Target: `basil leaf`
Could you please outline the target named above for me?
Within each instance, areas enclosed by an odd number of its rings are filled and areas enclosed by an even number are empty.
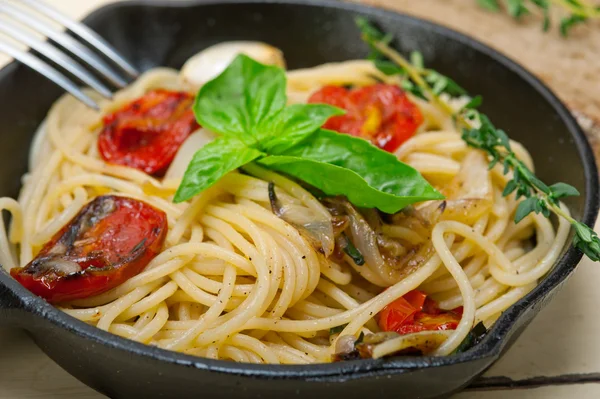
[[[248,145],[253,145],[257,142],[256,133],[282,110],[286,104],[286,79],[284,70],[275,66],[266,66],[255,61],[247,56],[240,54],[234,60],[218,77],[207,83],[200,89],[194,105],[194,112],[200,125],[210,130],[223,135],[236,137]]]
[[[386,213],[394,213],[411,204],[426,200],[441,199],[445,198],[437,191],[413,168],[401,162],[393,155],[377,148],[365,140],[348,135],[320,129],[307,139],[279,156],[269,156],[258,161],[262,165],[298,178],[321,190],[328,195],[345,195],[351,203],[359,207],[377,208]]]
[[[214,185],[218,180],[228,173],[256,159],[264,154],[258,150],[249,147],[241,141],[231,137],[222,136],[207,144],[196,152],[185,173],[182,182],[177,191],[174,198],[175,203],[183,202]]]
[[[327,104],[298,104],[289,106],[282,111],[277,119],[258,136],[264,140],[260,145],[263,150],[272,154],[278,154],[294,146],[321,127],[330,117],[344,114],[346,111]]]
[[[344,111],[326,104],[305,104],[286,107],[286,83],[285,72],[280,68],[263,65],[244,55],[239,55],[221,75],[204,85],[199,92],[193,109],[200,125],[222,135],[218,139],[200,149],[195,155],[184,175],[182,182],[174,198],[174,202],[182,202],[210,187],[224,175],[254,160],[272,169],[283,172],[302,180],[330,195],[345,195],[351,202],[360,207],[378,208],[387,213],[394,213],[411,203],[444,198],[414,169],[398,161],[396,157],[359,138],[324,130],[320,128],[331,116],[342,115]],[[391,40],[388,36],[380,40]]]

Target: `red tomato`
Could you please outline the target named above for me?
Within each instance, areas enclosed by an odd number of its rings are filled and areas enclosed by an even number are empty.
[[[411,322],[412,316],[418,311],[407,300],[401,297],[386,306],[379,314],[379,326],[384,331],[395,331],[407,322]]]
[[[426,294],[416,289],[409,292],[402,297],[412,305],[416,310],[420,311],[422,310],[427,298]]]
[[[462,312],[462,306],[451,311],[444,311],[440,309],[435,301],[427,297],[425,293],[414,289],[397,300],[387,305],[379,314],[379,326],[384,331],[394,331],[400,334],[408,334],[422,331],[439,330],[449,330],[456,329],[461,318]]]
[[[441,310],[436,302],[430,298],[426,298],[425,302],[423,306],[422,311],[428,314],[437,315],[442,313],[442,310]]]
[[[344,115],[332,117],[324,124],[324,128],[364,138],[386,151],[393,152],[404,142],[415,134],[416,130],[423,121],[422,114],[416,105],[409,100],[404,91],[395,85],[375,84],[359,88],[351,89],[334,86],[325,86],[311,96],[308,103],[326,103],[342,108],[348,112]]]
[[[146,266],[161,250],[168,227],[165,213],[143,202],[129,198],[114,196],[104,196],[96,198],[88,204],[44,246],[36,258],[24,267],[11,269],[11,275],[25,287],[35,294],[44,298],[52,303],[62,302],[94,296],[115,287],[141,272]]]
[[[438,315],[432,315],[422,312],[416,312],[412,321],[392,330],[402,335],[416,332],[438,330],[455,330],[460,320],[461,317],[451,312],[445,313]]]
[[[190,93],[169,91],[160,89],[149,92],[143,96],[104,118],[104,127],[99,137],[98,146],[101,156],[109,163],[127,166],[141,170],[149,174],[160,175],[164,173],[174,158],[179,148],[188,136],[199,128],[191,108],[194,98]]]

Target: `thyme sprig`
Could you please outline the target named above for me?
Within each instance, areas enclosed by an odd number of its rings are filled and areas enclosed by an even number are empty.
[[[362,33],[363,40],[371,47],[370,57],[381,71],[387,74],[395,73],[403,77],[402,87],[410,88],[410,92],[435,104],[453,118],[458,129],[462,131],[462,138],[469,146],[484,151],[490,159],[490,169],[499,164],[503,166],[503,173],[507,174],[512,171],[512,179],[507,182],[503,192],[504,197],[515,193],[517,199],[524,199],[519,203],[513,220],[518,223],[531,213],[541,214],[548,218],[553,214],[565,219],[572,225],[575,231],[573,245],[594,261],[600,261],[600,240],[592,228],[572,218],[561,206],[559,200],[566,197],[580,195],[577,189],[568,184],[560,182],[549,186],[539,179],[516,155],[512,149],[509,138],[504,131],[495,127],[487,116],[476,109],[483,102],[480,96],[474,97],[464,106],[457,110],[440,96],[443,92],[451,97],[466,94],[466,90],[440,73],[424,68],[422,54],[412,53],[410,62],[390,46],[392,36],[384,34],[363,18],[358,17],[356,22]],[[392,70],[392,62],[396,69]]]
[[[476,0],[479,5],[488,10],[496,12],[500,11],[503,3],[508,13],[513,17],[518,20],[523,16],[531,13],[533,9],[537,9],[542,12],[543,18],[543,30],[548,31],[551,25],[550,9],[553,5],[563,10],[566,15],[560,19],[559,28],[561,34],[566,37],[570,29],[574,26],[585,22],[591,19],[600,18],[600,6],[596,6],[589,4],[584,0],[483,0]]]

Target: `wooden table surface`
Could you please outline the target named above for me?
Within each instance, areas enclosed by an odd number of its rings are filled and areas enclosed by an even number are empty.
[[[600,267],[585,259],[580,264],[576,273],[551,303],[544,309],[503,358],[490,369],[478,383],[479,387],[466,390],[454,397],[458,399],[496,399],[505,398],[550,399],[570,397],[579,399],[600,398],[600,319],[596,314],[600,296],[597,284],[600,279]],[[70,398],[87,399],[103,397],[68,374],[41,352],[23,331],[0,327],[0,399],[11,398]],[[76,18],[81,18],[92,10],[112,0],[47,0],[59,9]],[[7,62],[8,58],[0,56],[0,66]]]

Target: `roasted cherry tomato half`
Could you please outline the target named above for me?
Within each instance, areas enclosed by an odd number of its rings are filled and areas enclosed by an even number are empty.
[[[441,330],[452,330],[456,329],[461,317],[453,312],[446,312],[439,315],[432,315],[422,312],[418,312],[414,314],[412,322],[403,325],[393,330],[394,331],[402,335],[424,331]]]
[[[435,301],[430,299],[428,300],[427,295],[423,292],[415,289],[405,294],[403,297],[406,301],[418,311],[424,310],[424,306],[426,302],[433,302],[435,305]]]
[[[104,160],[109,163],[127,166],[141,170],[152,175],[160,175],[164,173],[174,158],[179,148],[189,135],[199,128],[191,108],[194,98],[190,93],[162,90],[155,90],[149,92],[142,97],[130,103],[119,110],[106,116],[103,121],[104,125],[99,137],[98,144],[99,151]]]
[[[33,293],[44,298],[52,303],[62,302],[85,298],[97,295],[115,287],[141,272],[146,266],[161,250],[168,227],[165,213],[143,202],[134,199],[116,196],[102,196],[96,198],[88,204],[44,246],[36,258],[24,267],[12,269],[10,273],[19,282]]]
[[[411,322],[414,315],[418,310],[414,307],[405,299],[401,297],[386,306],[379,314],[379,326],[384,331],[396,331],[404,325]]]
[[[422,114],[416,105],[410,101],[405,92],[395,85],[378,84],[352,89],[335,86],[325,86],[310,97],[309,103],[325,103],[342,108],[348,112],[344,115],[331,117],[323,127],[342,133],[346,133],[369,140],[380,148],[393,153],[401,144],[414,135],[417,129],[423,121]]]
[[[413,290],[389,304],[379,313],[379,326],[384,331],[393,331],[402,335],[412,333],[423,331],[438,330],[451,330],[456,329],[461,318],[462,314],[462,307],[457,308],[450,311],[445,311],[440,309],[435,301],[427,297],[425,293],[417,290]]]

